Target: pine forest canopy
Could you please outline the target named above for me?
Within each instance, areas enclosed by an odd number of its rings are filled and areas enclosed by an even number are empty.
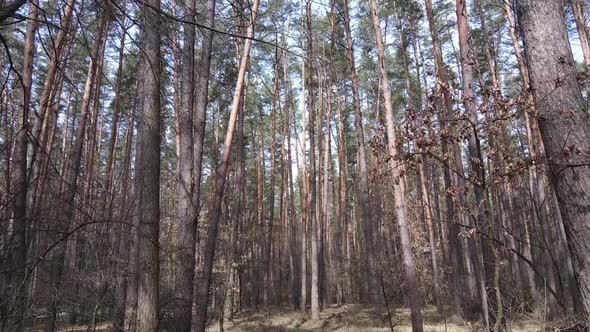
[[[364,331],[405,327],[415,331],[436,330],[438,323],[451,330],[525,331],[523,320],[532,321],[533,330],[587,331],[590,320],[590,62],[589,0],[265,0],[9,0],[0,4],[0,331],[60,331],[65,329],[127,331],[284,330],[342,328]]]

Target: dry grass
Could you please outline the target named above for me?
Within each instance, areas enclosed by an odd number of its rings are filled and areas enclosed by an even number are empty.
[[[373,310],[365,308],[360,305],[344,305],[342,306],[332,306],[323,311],[320,315],[320,320],[314,321],[309,319],[299,312],[290,310],[271,309],[269,313],[259,312],[246,312],[236,315],[232,321],[226,322],[224,326],[226,331],[237,332],[252,332],[256,331],[267,332],[347,332],[352,331],[375,332],[386,332],[390,330],[386,315],[378,315]],[[437,313],[435,307],[428,307],[423,310],[425,332],[464,332],[483,331],[481,323],[467,322],[451,317],[443,317]],[[515,320],[511,322],[512,332],[537,332],[545,327],[537,320],[528,316],[520,316]],[[393,320],[395,332],[412,332],[409,309],[396,309]],[[207,328],[207,331],[219,331],[218,323]]]

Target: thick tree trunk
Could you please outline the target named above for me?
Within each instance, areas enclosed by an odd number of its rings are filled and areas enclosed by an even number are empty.
[[[158,313],[159,307],[159,259],[160,187],[160,158],[161,92],[160,35],[159,16],[160,0],[148,0],[141,8],[142,26],[141,44],[143,49],[140,66],[145,70],[142,89],[138,92],[143,99],[141,111],[142,119],[139,129],[141,141],[139,145],[140,149],[139,155],[143,172],[139,185],[136,189],[141,203],[139,234],[139,253],[137,307],[137,331],[158,331],[159,318]]]
[[[396,131],[387,69],[385,63],[385,54],[381,29],[380,25],[377,5],[375,0],[370,0],[370,8],[372,23],[375,35],[381,79],[381,89],[384,101],[384,106],[386,114],[387,150],[390,156],[389,165],[393,172],[392,176],[395,205],[395,211],[400,234],[401,243],[403,255],[403,261],[411,313],[412,328],[414,332],[423,332],[423,322],[421,310],[421,301],[417,283],[416,267],[410,241],[408,220],[407,205],[405,198],[404,181],[404,176],[401,172],[398,148],[401,143]]]
[[[574,269],[577,275],[587,322],[590,322],[590,231],[586,225],[590,217],[590,168],[588,162],[590,147],[590,121],[577,78],[571,47],[569,43],[562,8],[562,2],[557,0],[547,1],[518,0],[518,13],[528,64],[531,86],[536,108],[540,112],[539,125],[546,152],[546,161],[549,165],[551,180],[556,192],[574,263]]]

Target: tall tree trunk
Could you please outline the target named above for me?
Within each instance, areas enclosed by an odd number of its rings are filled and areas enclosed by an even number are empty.
[[[442,314],[442,302],[440,288],[440,280],[434,234],[432,211],[431,206],[428,187],[428,180],[425,173],[425,166],[423,162],[423,151],[421,147],[418,124],[417,120],[416,111],[414,104],[414,98],[409,70],[409,61],[406,50],[406,45],[399,15],[396,11],[396,22],[400,46],[400,50],[404,72],[404,78],[407,97],[408,112],[411,113],[407,116],[413,120],[412,124],[414,131],[414,147],[416,151],[416,155],[418,172],[418,189],[419,195],[422,199],[424,214],[423,212],[424,223],[427,227],[427,231],[431,258],[431,262],[433,274],[434,296],[438,312]]]
[[[351,273],[350,258],[349,235],[349,214],[348,210],[349,208],[347,184],[347,148],[346,139],[347,135],[346,131],[347,127],[344,111],[339,96],[337,102],[338,116],[339,120],[338,125],[338,148],[339,192],[338,213],[340,220],[340,228],[342,232],[341,239],[341,247],[340,260],[342,268],[346,271],[346,276],[339,278],[342,280],[343,298],[343,302],[349,301],[351,292],[350,288],[352,278]]]
[[[90,102],[94,89],[98,89],[96,77],[100,75],[102,71],[102,63],[104,56],[104,48],[109,24],[109,20],[103,12],[99,19],[97,37],[97,41],[94,45],[90,64],[83,94],[78,127],[76,131],[76,138],[72,153],[70,160],[71,165],[69,171],[66,175],[66,183],[70,185],[66,189],[64,199],[65,205],[62,213],[64,217],[64,221],[58,224],[56,230],[60,234],[67,234],[74,223],[75,215],[74,204],[75,197],[79,187],[78,185],[86,133]],[[65,243],[60,244],[54,249],[53,258],[54,261],[50,272],[51,276],[52,290],[57,293],[54,294],[50,304],[50,316],[46,325],[46,331],[55,331],[58,317],[57,313],[66,257],[66,247],[65,240],[71,241],[66,238],[61,240]]]
[[[378,55],[378,60],[381,78],[381,89],[384,101],[384,105],[386,118],[386,131],[388,139],[387,146],[387,151],[389,155],[389,165],[393,172],[392,176],[395,205],[395,209],[402,247],[404,268],[408,290],[408,296],[410,303],[412,327],[414,332],[423,332],[423,322],[421,310],[421,301],[417,283],[416,267],[410,241],[408,221],[407,204],[405,199],[404,176],[401,172],[400,167],[399,145],[401,145],[400,139],[397,135],[392,105],[388,74],[385,62],[385,54],[381,29],[380,25],[377,5],[375,0],[370,0],[369,6],[375,37]]]
[[[297,127],[294,123],[295,135],[296,139],[300,148],[300,153],[295,153],[297,164],[300,165],[298,157],[301,153],[302,159],[301,163],[302,175],[299,180],[300,193],[301,223],[301,255],[300,259],[301,269],[301,296],[300,307],[302,314],[306,315],[307,301],[307,290],[308,286],[307,273],[307,257],[308,255],[307,240],[309,216],[308,209],[308,197],[309,193],[308,189],[307,154],[307,142],[305,138],[306,126],[306,119],[305,110],[307,99],[306,91],[307,87],[307,75],[306,77],[307,68],[306,59],[301,58],[301,83],[300,108],[302,123],[302,138],[297,133]],[[303,18],[305,5],[304,0],[300,1],[300,11],[301,23],[300,32],[302,36],[305,34],[305,21]],[[302,50],[306,50],[305,39],[301,37],[301,46]]]
[[[184,9],[185,18],[183,42],[181,73],[181,107],[179,111],[179,139],[177,197],[177,211],[176,244],[178,248],[176,252],[177,270],[174,283],[174,296],[176,303],[174,314],[175,330],[190,332],[194,285],[193,284],[195,263],[196,223],[194,216],[195,207],[193,203],[194,179],[193,115],[194,99],[194,59],[195,27],[193,23],[195,19],[195,0],[185,2]]]
[[[13,193],[12,221],[13,225],[13,232],[10,255],[8,283],[12,299],[4,303],[10,303],[11,308],[3,308],[4,302],[0,307],[2,311],[9,309],[17,319],[13,322],[15,331],[21,331],[25,317],[19,317],[25,313],[26,285],[25,281],[27,266],[27,218],[27,193],[28,187],[27,174],[27,152],[29,124],[28,126],[31,97],[32,76],[35,51],[35,33],[37,28],[38,4],[37,0],[30,1],[24,45],[23,69],[21,77],[22,91],[22,99],[18,116],[17,132],[14,138],[13,166],[10,175],[12,183],[9,192]]]
[[[242,89],[249,58],[250,50],[254,33],[254,26],[258,10],[259,0],[254,0],[251,15],[251,23],[248,28],[247,35],[248,39],[245,40],[237,78],[225,140],[221,163],[215,176],[214,196],[211,202],[211,206],[208,213],[209,225],[207,233],[203,271],[203,279],[197,303],[197,313],[196,330],[199,332],[204,332],[207,318],[207,310],[210,287],[212,279],[213,266],[216,247],[217,237],[221,215],[221,207],[229,165],[230,154],[234,131],[241,98]]]
[[[42,125],[49,106],[51,94],[57,74],[59,61],[60,61],[63,48],[66,43],[66,39],[70,32],[70,27],[75,4],[76,0],[69,0],[66,4],[64,14],[61,23],[61,27],[55,39],[53,48],[49,62],[47,66],[47,74],[40,94],[39,103],[39,107],[37,111],[37,118],[33,125],[32,132],[33,141],[29,145],[27,153],[27,170],[31,171],[35,161],[38,148],[37,141],[40,141]]]
[[[377,269],[375,259],[375,253],[373,237],[373,229],[374,219],[371,208],[369,204],[369,190],[368,171],[366,161],[366,156],[362,118],[361,104],[354,55],[352,36],[350,29],[350,19],[348,5],[348,0],[344,0],[342,9],[345,22],[345,30],[347,45],[347,49],[349,61],[355,111],[355,128],[357,145],[359,158],[358,162],[359,176],[359,185],[361,209],[365,249],[368,287],[368,294],[370,303],[375,304],[379,303],[380,296]]]
[[[511,6],[509,2],[505,2],[504,8],[510,32],[511,39],[519,67],[519,71],[522,82],[522,89],[527,98],[527,104],[524,111],[527,134],[532,163],[529,172],[531,193],[535,210],[541,205],[538,201],[538,196],[539,188],[542,184],[541,176],[539,167],[543,168],[543,165],[537,165],[544,154],[537,121],[538,115],[535,109],[533,98],[530,89],[529,73],[523,58],[520,47],[518,37],[518,33]],[[536,302],[541,298],[535,283],[534,270],[527,264],[525,269],[528,282],[529,293]],[[525,221],[525,229],[526,243],[523,251],[525,258],[532,261],[532,256],[528,228]]]
[[[308,103],[307,105],[309,117],[308,131],[309,135],[309,167],[308,182],[309,186],[308,213],[308,221],[310,225],[311,239],[311,310],[311,319],[318,320],[320,311],[319,302],[319,266],[318,243],[317,232],[318,222],[316,214],[316,175],[315,118],[314,87],[313,80],[314,70],[312,57],[313,55],[313,33],[311,11],[311,0],[306,0],[306,27],[307,29],[306,68],[307,77],[306,81],[308,97]]]
[[[546,1],[518,0],[518,15],[529,68],[531,86],[536,108],[540,112],[539,125],[549,165],[551,180],[556,192],[574,263],[587,322],[590,322],[590,244],[590,231],[587,226],[587,221],[590,217],[590,167],[587,162],[587,151],[590,151],[590,121],[577,79],[573,57],[566,30],[561,1]]]
[[[109,140],[109,144],[107,158],[105,174],[106,199],[104,203],[107,209],[106,214],[107,220],[112,217],[113,204],[115,187],[114,184],[115,180],[114,176],[115,166],[115,150],[118,138],[118,125],[121,115],[121,108],[122,98],[121,94],[122,86],[122,80],[124,64],[124,57],[125,43],[127,32],[127,28],[123,25],[121,28],[121,33],[118,57],[119,57],[118,66],[115,83],[113,114],[111,125],[111,136]]]
[[[495,232],[489,204],[488,192],[486,190],[485,168],[481,148],[478,129],[479,124],[473,84],[473,74],[475,62],[475,56],[469,42],[470,32],[466,0],[456,0],[456,9],[461,59],[462,87],[462,99],[466,110],[471,132],[467,139],[472,176],[471,182],[474,186],[476,208],[475,217],[476,227],[484,229],[488,236],[494,237]],[[490,327],[494,326],[494,331],[499,331],[503,318],[502,300],[498,283],[499,277],[499,254],[492,244],[491,239],[481,238],[483,256],[484,272],[486,283],[485,288],[488,294],[489,322]]]
[[[452,272],[451,277],[453,289],[460,289],[463,283],[464,271],[462,260],[461,246],[458,237],[460,231],[457,222],[459,221],[456,212],[454,198],[450,189],[453,187],[453,183],[451,173],[452,162],[454,159],[449,147],[449,138],[450,132],[447,124],[452,112],[452,105],[449,86],[450,79],[447,67],[443,60],[443,56],[435,21],[433,10],[432,0],[425,0],[425,6],[433,48],[436,74],[436,86],[435,90],[436,106],[441,108],[441,113],[439,119],[441,130],[441,151],[445,158],[443,168],[443,180],[445,195],[446,216],[448,228],[449,256]],[[454,292],[453,299],[453,307],[456,314],[463,315],[461,298],[458,292]]]
[[[117,282],[115,291],[114,326],[116,332],[126,331],[125,326],[125,306],[127,287],[128,289],[129,267],[128,260],[132,245],[131,244],[133,236],[135,232],[124,224],[122,224],[118,242],[118,254],[124,257],[123,262],[127,262],[127,266],[121,266],[122,273],[117,277]],[[118,213],[119,217],[123,220],[129,220],[130,212],[128,208],[130,186],[131,158],[134,128],[135,123],[132,112],[129,117],[126,131],[124,156],[122,164],[121,189],[121,197],[122,201]]]
[[[142,34],[141,38],[142,54],[140,61],[140,65],[145,71],[142,88],[138,93],[143,98],[141,111],[142,119],[139,129],[140,149],[138,153],[143,174],[136,191],[140,197],[141,204],[139,234],[139,253],[137,307],[137,331],[158,331],[159,321],[158,311],[159,301],[159,265],[160,181],[160,142],[161,82],[160,33],[160,0],[148,0],[141,8],[142,26]]]
[[[195,87],[196,91],[194,103],[195,110],[193,122],[194,128],[193,132],[194,148],[194,176],[193,205],[195,209],[194,217],[196,222],[199,216],[201,204],[200,202],[201,194],[202,166],[205,133],[206,113],[208,102],[209,80],[210,74],[213,34],[211,30],[206,30],[203,34],[199,56],[200,61],[196,66],[195,70],[199,73],[196,78]],[[207,0],[206,7],[206,18],[205,23],[210,27],[214,26],[215,16],[215,0]]]
[[[266,246],[266,252],[264,257],[265,261],[265,274],[264,301],[265,308],[268,309],[272,294],[271,265],[273,238],[273,230],[275,202],[275,174],[276,164],[275,160],[276,142],[276,119],[279,77],[279,56],[278,49],[275,47],[274,70],[274,75],[271,102],[271,137],[270,156],[271,160],[270,179],[270,191],[269,214],[269,219],[266,223],[266,238],[265,242]]]

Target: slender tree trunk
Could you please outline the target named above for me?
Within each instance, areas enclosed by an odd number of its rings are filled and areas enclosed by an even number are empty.
[[[459,228],[457,224],[458,220],[456,212],[454,198],[451,189],[453,185],[451,171],[453,155],[449,148],[449,140],[450,130],[447,124],[450,118],[452,110],[450,91],[448,86],[449,82],[448,68],[444,63],[433,11],[432,0],[426,0],[425,5],[433,47],[436,73],[436,81],[435,96],[437,99],[437,106],[442,109],[439,119],[441,130],[441,149],[442,153],[446,158],[443,167],[443,179],[445,194],[445,201],[449,248],[449,257],[451,264],[452,272],[451,277],[453,289],[459,289],[462,285],[464,271],[461,256],[462,256],[460,243],[458,238]],[[455,292],[453,299],[453,306],[456,314],[463,315],[462,302],[458,292]]]
[[[196,66],[195,70],[197,71],[195,86],[196,90],[194,104],[195,108],[193,121],[194,127],[193,133],[194,147],[194,180],[193,203],[195,210],[194,217],[196,222],[198,219],[201,205],[200,201],[201,197],[202,164],[204,145],[206,117],[206,113],[208,102],[208,92],[211,62],[213,35],[213,31],[207,30],[203,32],[203,38],[199,55],[200,62]],[[210,27],[214,26],[215,16],[215,0],[207,0],[206,7],[206,19],[205,23]]]
[[[111,124],[111,135],[109,141],[105,175],[106,198],[105,202],[107,211],[106,214],[108,220],[112,217],[112,213],[115,187],[114,184],[115,180],[114,176],[116,156],[115,155],[115,150],[118,138],[118,124],[120,119],[122,98],[121,94],[122,86],[122,80],[124,64],[124,59],[125,43],[127,32],[126,27],[122,25],[118,57],[119,57],[115,85],[115,90],[113,112],[113,116]]]
[[[27,152],[29,127],[28,123],[31,98],[32,75],[35,50],[35,33],[37,28],[38,0],[32,0],[29,5],[28,18],[24,44],[23,68],[21,77],[22,91],[22,101],[18,116],[17,130],[14,140],[13,167],[9,174],[12,182],[9,192],[13,193],[13,205],[12,209],[13,231],[10,256],[8,283],[10,285],[11,299],[9,303],[12,308],[3,308],[4,302],[0,307],[1,311],[10,310],[16,318],[14,322],[15,331],[22,330],[25,317],[18,317],[25,314],[24,302],[27,297],[26,291],[27,251],[28,245],[26,241],[27,235],[27,193],[28,187],[27,174]],[[6,321],[1,323],[5,325]]]
[[[395,204],[395,211],[400,234],[403,256],[403,260],[411,312],[412,329],[416,332],[423,332],[423,323],[421,309],[421,301],[417,283],[416,267],[410,241],[408,221],[407,204],[405,199],[404,176],[400,171],[399,148],[401,142],[396,131],[387,69],[385,63],[385,54],[381,29],[380,25],[377,5],[375,0],[370,0],[369,6],[374,31],[378,54],[378,59],[381,78],[381,89],[384,101],[384,106],[386,114],[386,131],[388,139],[387,148],[389,155],[389,165],[393,172],[393,188]]]
[[[233,305],[232,307],[233,294],[232,290],[236,288],[236,281],[235,276],[240,271],[236,267],[239,263],[238,239],[239,235],[239,226],[241,222],[241,211],[244,206],[243,203],[245,195],[244,191],[245,187],[245,179],[244,175],[245,171],[244,144],[244,127],[245,99],[243,95],[239,108],[236,143],[237,143],[236,152],[236,161],[235,188],[236,197],[232,209],[232,219],[233,225],[231,225],[232,232],[230,239],[231,242],[229,263],[228,265],[229,281],[225,291],[230,293],[225,295],[226,307],[224,315],[225,319],[231,319],[233,314]]]
[[[318,320],[320,311],[319,302],[319,263],[317,230],[318,224],[316,213],[316,166],[315,127],[315,104],[313,79],[314,71],[312,56],[313,56],[313,35],[311,11],[311,0],[306,0],[306,11],[307,45],[306,52],[307,56],[306,61],[306,69],[307,77],[306,81],[308,97],[308,103],[307,105],[309,117],[308,129],[310,146],[309,149],[309,168],[308,181],[309,185],[308,214],[308,221],[310,225],[311,239],[311,298],[311,319]]]
[[[230,115],[224,143],[224,148],[221,163],[215,176],[215,185],[214,194],[208,216],[209,222],[205,252],[203,272],[203,279],[197,305],[197,313],[196,330],[200,332],[204,331],[206,325],[209,290],[212,279],[213,264],[215,253],[219,223],[221,216],[221,207],[229,165],[230,154],[234,131],[241,98],[242,89],[249,58],[250,50],[254,33],[254,26],[258,10],[259,0],[254,0],[251,15],[252,21],[248,28],[247,35],[250,39],[245,39],[242,55],[240,62],[236,86],[234,93]]]
[[[339,120],[338,125],[338,149],[339,191],[338,214],[340,219],[339,223],[342,234],[341,241],[340,264],[346,275],[340,278],[342,284],[343,294],[343,302],[349,301],[350,296],[350,290],[351,272],[349,256],[350,252],[349,247],[349,242],[348,207],[347,170],[346,122],[343,108],[341,105],[340,97],[338,97],[337,102],[338,116]]]
[[[527,134],[531,155],[532,164],[529,172],[532,197],[535,208],[540,205],[538,201],[537,189],[540,185],[540,176],[539,171],[538,158],[545,154],[540,148],[538,143],[542,144],[538,128],[537,117],[530,89],[529,73],[523,58],[520,47],[518,37],[518,33],[509,1],[504,3],[504,8],[509,27],[511,39],[519,67],[520,76],[522,81],[522,89],[527,98],[527,106],[524,111]],[[535,301],[539,301],[540,295],[535,284],[535,280],[534,273],[531,267],[527,264],[525,269],[528,282],[529,290],[531,296]],[[527,242],[523,251],[526,258],[532,261],[532,254],[530,246],[531,240],[526,222],[525,223],[525,234]]]
[[[304,136],[306,131],[306,119],[305,110],[307,98],[306,92],[308,79],[306,75],[307,69],[306,59],[302,58],[301,63],[301,80],[300,109],[302,121],[302,138],[297,135],[297,128],[295,124],[294,125],[296,139],[299,143],[302,157],[301,166],[302,164],[302,175],[299,181],[300,190],[301,222],[301,295],[300,308],[303,314],[306,315],[307,301],[307,290],[308,286],[307,277],[307,240],[309,216],[308,205],[309,193],[308,189],[307,154],[307,144]],[[301,28],[300,32],[302,36],[305,34],[305,21],[301,18]],[[300,15],[303,19],[304,11],[304,0],[300,1]],[[306,50],[305,40],[301,37],[301,46],[302,50]],[[299,162],[298,153],[296,153],[297,165]]]
[[[584,8],[584,0],[569,0],[575,21],[578,34],[583,54],[586,71],[590,70],[590,33],[588,29]]]
[[[119,237],[118,253],[123,257],[127,256],[127,266],[121,266],[120,270],[123,271],[118,277],[115,292],[115,312],[114,327],[116,332],[127,331],[125,327],[127,324],[125,318],[125,311],[126,293],[129,286],[128,279],[131,278],[129,259],[129,254],[133,246],[132,244],[134,236],[137,232],[127,225],[123,224],[121,226],[122,231]],[[132,112],[129,117],[126,131],[124,156],[122,164],[121,189],[121,197],[122,201],[119,212],[119,217],[123,220],[135,219],[134,217],[128,218],[132,214],[128,210],[129,195],[130,189],[131,157],[135,121]]]
[[[367,285],[370,304],[379,304],[380,295],[377,270],[375,259],[375,253],[373,237],[373,230],[374,218],[369,202],[369,190],[368,171],[366,161],[366,157],[360,97],[354,55],[352,36],[350,29],[350,19],[348,5],[348,0],[344,0],[342,9],[345,22],[345,29],[347,44],[347,49],[349,61],[355,111],[355,128],[358,152],[359,156],[358,164],[359,170],[359,186],[364,238],[368,284]]]
[[[49,102],[56,77],[58,68],[58,64],[60,60],[62,51],[69,33],[70,33],[70,27],[75,4],[76,0],[69,0],[66,4],[64,14],[61,23],[61,27],[55,39],[54,45],[49,62],[47,66],[47,72],[39,100],[39,107],[37,111],[37,119],[34,123],[32,131],[33,142],[30,143],[27,154],[27,170],[31,170],[34,164],[38,148],[37,142],[41,136],[41,128],[46,114],[49,107]]]
[[[66,238],[61,239],[62,244],[58,245],[53,254],[53,264],[50,272],[52,287],[54,293],[50,305],[50,316],[47,322],[45,331],[55,331],[57,327],[57,313],[62,282],[66,258],[66,245],[67,235],[74,222],[75,215],[74,204],[74,199],[79,187],[78,183],[83,154],[83,149],[85,138],[91,96],[95,88],[98,89],[96,77],[102,72],[102,61],[104,54],[104,46],[108,29],[109,21],[105,14],[100,16],[97,37],[97,42],[94,46],[83,95],[78,127],[76,131],[76,138],[72,153],[70,169],[66,176],[69,187],[65,192],[64,202],[66,202],[63,212],[64,222],[58,224],[56,230],[60,234],[66,234]]]
[[[438,312],[442,314],[442,302],[440,296],[440,279],[436,254],[432,212],[428,188],[428,181],[425,172],[425,166],[423,162],[422,150],[418,135],[419,130],[416,118],[416,110],[414,107],[413,92],[410,77],[408,59],[406,51],[406,45],[398,12],[396,12],[396,22],[400,44],[400,49],[404,73],[404,78],[406,86],[407,99],[407,103],[410,114],[407,116],[413,120],[412,125],[415,131],[414,138],[414,148],[416,149],[417,157],[418,178],[419,187],[418,189],[419,195],[422,199],[424,212],[423,216],[427,229],[433,273],[434,295]]]
[[[184,8],[185,20],[183,41],[181,73],[181,107],[179,111],[180,120],[178,130],[180,144],[179,148],[177,194],[177,211],[176,244],[178,248],[176,252],[177,270],[174,285],[174,297],[176,301],[174,316],[175,327],[176,331],[185,331],[190,332],[194,285],[193,284],[195,264],[196,222],[194,215],[195,207],[193,203],[194,180],[193,135],[194,79],[194,59],[195,27],[192,23],[195,19],[195,2],[192,0],[185,3]]]
[[[460,50],[461,54],[462,92],[462,98],[472,130],[468,138],[469,158],[473,175],[473,180],[477,210],[475,217],[476,227],[484,229],[488,236],[493,237],[495,233],[486,186],[485,169],[479,140],[477,107],[473,87],[473,74],[475,62],[473,51],[469,44],[470,34],[467,6],[465,0],[456,0],[456,8]],[[492,244],[491,239],[481,238],[484,267],[484,274],[486,282],[485,288],[488,294],[489,326],[494,328],[494,331],[498,331],[503,320],[502,300],[498,283],[499,277],[499,254]]]
[[[273,238],[273,230],[275,202],[275,176],[276,164],[275,160],[276,142],[276,125],[277,99],[279,79],[279,56],[278,49],[275,49],[274,70],[274,76],[271,103],[271,138],[270,155],[271,159],[270,182],[269,220],[265,222],[266,226],[266,252],[264,257],[265,261],[265,279],[266,281],[264,289],[264,304],[266,309],[269,310],[269,302],[271,301],[272,291],[271,269],[271,265]]]

